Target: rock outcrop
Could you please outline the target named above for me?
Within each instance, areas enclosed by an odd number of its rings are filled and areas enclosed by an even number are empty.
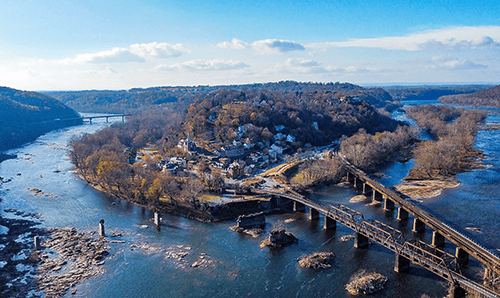
[[[374,272],[369,272],[365,270],[361,270],[351,276],[350,281],[345,287],[349,294],[354,295],[364,295],[371,294],[382,289],[385,283],[387,282],[388,278],[378,273]]]
[[[306,268],[323,269],[330,268],[335,257],[334,253],[328,252],[315,252],[315,253],[308,255],[301,256],[297,261],[301,267]]]
[[[268,238],[261,242],[261,247],[269,246],[272,247],[281,247],[288,244],[293,243],[298,241],[297,237],[295,237],[292,233],[288,232],[283,228],[275,228],[270,231],[269,236]]]

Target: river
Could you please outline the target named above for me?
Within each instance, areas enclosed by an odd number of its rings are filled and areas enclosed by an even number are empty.
[[[104,195],[89,187],[75,175],[67,154],[68,144],[72,137],[93,132],[106,126],[106,122],[91,123],[48,133],[29,145],[6,152],[18,154],[18,158],[0,163],[0,176],[11,181],[0,185],[0,216],[14,218],[15,214],[4,210],[14,209],[29,213],[40,213],[42,227],[58,227],[73,226],[80,230],[96,230],[100,219],[104,219],[108,234],[121,232],[124,243],[110,243],[111,255],[103,266],[106,273],[76,286],[75,294],[67,293],[68,297],[349,297],[344,287],[351,275],[361,269],[375,270],[390,278],[383,290],[372,297],[420,297],[423,293],[435,298],[445,296],[447,283],[426,270],[413,266],[409,274],[398,274],[393,271],[394,253],[376,244],[366,250],[353,248],[353,241],[341,242],[340,237],[354,233],[340,224],[335,231],[322,231],[322,221],[310,222],[305,214],[283,214],[266,216],[266,231],[277,225],[282,225],[300,239],[298,243],[279,249],[260,248],[259,244],[267,235],[255,238],[238,234],[228,230],[234,221],[207,224],[181,217],[162,214],[164,224],[160,231],[154,230],[150,211]],[[490,141],[498,138],[498,131],[480,131],[476,147],[485,151],[490,168],[459,175],[461,186],[446,191],[439,197],[423,201],[420,205],[445,219],[449,223],[462,227],[470,225],[481,229],[481,234],[462,229],[491,248],[500,247],[500,242],[495,233],[498,229],[499,194],[500,145]],[[364,213],[365,217],[381,220],[405,231],[408,237],[418,237],[428,241],[430,237],[430,228],[425,234],[415,235],[409,230],[411,225],[395,221],[394,214],[383,211],[381,207],[371,206],[367,202],[349,203],[349,199],[358,193],[351,187],[330,186],[322,189],[310,197],[325,204],[343,203]],[[316,251],[332,251],[336,256],[332,268],[319,271],[301,268],[295,260],[299,257]],[[409,169],[407,164],[391,163],[383,170],[389,178],[384,181],[390,185],[396,184]],[[176,246],[188,255],[180,260],[168,258],[165,252]],[[193,267],[189,265],[202,258],[210,261],[208,266]],[[133,247],[144,243],[162,249],[157,251]],[[35,196],[31,190],[35,187],[52,196]],[[499,121],[497,114],[487,118],[489,122]],[[480,266],[472,262],[473,269]],[[447,249],[454,249],[450,244]]]

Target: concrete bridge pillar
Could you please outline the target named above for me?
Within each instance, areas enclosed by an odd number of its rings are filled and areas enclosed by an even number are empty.
[[[369,193],[373,191],[372,187],[365,182],[364,184],[363,182],[363,195],[369,194]]]
[[[394,202],[390,200],[387,196],[384,196],[384,209],[387,210],[391,211],[394,210],[395,206]]]
[[[123,123],[124,121],[124,117],[126,117],[122,115],[121,117],[122,121]]]
[[[372,193],[372,201],[379,201],[381,200],[378,200],[382,198],[382,194],[377,191],[374,189]]]
[[[355,175],[353,182],[353,187],[356,188],[357,188],[357,178]]]
[[[313,221],[315,220],[319,220],[319,211],[315,210],[317,209],[311,208],[310,207],[309,219]]]
[[[110,118],[106,116],[106,123],[110,122],[108,121],[109,119]]]
[[[299,202],[295,201],[294,202],[293,211],[296,212],[305,212],[305,205]]]
[[[98,232],[100,237],[105,237],[104,219],[101,219],[99,223],[99,227]]]
[[[357,232],[356,231],[355,236],[354,247],[357,248],[368,248],[369,242],[369,241],[368,237],[365,236]]]
[[[38,236],[34,236],[34,250],[40,250],[40,238]]]
[[[324,224],[323,229],[326,230],[332,230],[336,229],[336,221],[333,219],[327,216],[325,216],[324,220]]]
[[[432,243],[431,245],[435,247],[440,247],[444,246],[445,242],[445,237],[437,231],[433,231]]]
[[[410,260],[406,258],[401,255],[396,253],[394,271],[398,273],[405,273],[409,272],[410,268]]]
[[[416,233],[420,233],[424,231],[425,229],[425,223],[419,219],[418,218],[414,218],[414,222],[413,229],[412,231]]]
[[[408,211],[407,211],[400,206],[399,205],[398,211],[397,220],[401,221],[403,220],[407,220],[409,215]]]
[[[349,182],[350,182],[350,174],[347,170],[346,175],[346,181]]]
[[[466,251],[459,247],[457,247],[456,250],[455,256],[457,259],[458,264],[461,266],[467,265],[469,261],[469,255]]]
[[[92,118],[90,116],[89,120],[89,124],[92,124]]]
[[[154,212],[154,223],[156,226],[160,226],[160,220],[158,212]]]

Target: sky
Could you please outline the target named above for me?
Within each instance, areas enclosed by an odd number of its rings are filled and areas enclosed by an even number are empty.
[[[296,1],[276,0],[272,1],[206,0],[63,0],[0,0],[0,85],[25,90],[114,90],[141,87],[245,84],[291,80],[306,82],[348,82],[365,86],[374,85],[500,83],[500,6],[493,1],[449,0],[438,1],[418,0],[374,1],[370,0]]]

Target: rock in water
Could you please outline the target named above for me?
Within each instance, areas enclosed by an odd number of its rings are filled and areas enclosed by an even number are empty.
[[[298,260],[299,265],[304,268],[324,269],[329,268],[330,268],[335,256],[333,253],[329,252],[315,252],[314,254],[301,256]]]
[[[270,231],[269,236],[268,238],[263,241],[262,242],[260,246],[263,247],[267,246],[276,247],[280,247],[290,243],[297,242],[298,240],[292,233],[288,232],[283,228],[275,228]]]
[[[388,278],[378,273],[374,272],[369,272],[365,270],[361,270],[351,276],[350,281],[345,287],[349,294],[354,295],[364,295],[371,294],[382,289],[385,283],[387,282]]]

